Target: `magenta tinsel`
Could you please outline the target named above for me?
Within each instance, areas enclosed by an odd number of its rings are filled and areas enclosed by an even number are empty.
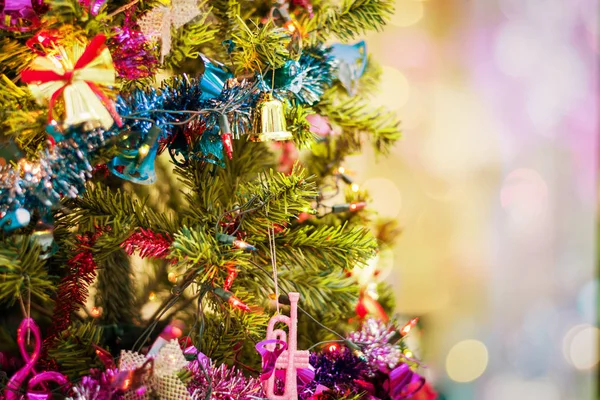
[[[232,367],[222,364],[217,367],[212,364],[210,360],[205,358],[200,361],[197,360],[190,363],[188,368],[193,372],[194,376],[192,380],[188,383],[188,390],[193,397],[197,399],[224,400],[253,400],[257,398],[265,398],[261,383],[258,379],[245,377],[242,372]]]
[[[365,320],[360,330],[352,333],[348,335],[348,340],[354,343],[358,343],[366,359],[371,375],[379,370],[393,369],[400,361],[402,353],[400,347],[396,344],[389,343],[397,328],[392,324],[387,324],[379,320],[372,318]]]
[[[142,32],[133,28],[130,21],[126,20],[123,26],[115,28],[116,33],[109,43],[109,47],[118,76],[131,80],[150,76],[154,74],[158,68],[159,62],[154,54],[151,46]]]

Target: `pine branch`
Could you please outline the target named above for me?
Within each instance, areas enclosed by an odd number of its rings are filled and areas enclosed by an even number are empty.
[[[267,228],[272,228],[277,225],[282,226],[286,225],[301,212],[311,209],[311,203],[317,196],[316,186],[308,176],[305,170],[296,165],[290,174],[288,175],[271,170],[253,181],[248,183],[244,189],[245,191],[243,198],[250,203],[249,208],[254,210],[245,214],[239,228],[254,240],[265,237]]]
[[[118,250],[111,253],[98,261],[98,278],[96,287],[97,291],[95,301],[96,306],[102,307],[101,321],[106,324],[131,323],[137,315],[135,295],[135,288],[133,274],[129,259],[123,250]]]
[[[177,261],[173,268],[180,266],[186,271],[186,276],[196,276],[196,283],[209,282],[221,287],[228,273],[228,266],[233,265],[243,268],[247,268],[250,254],[234,248],[230,245],[218,243],[212,229],[208,232],[197,226],[193,228],[183,227],[176,235],[175,233],[169,256]]]
[[[213,15],[219,20],[218,28],[219,26],[218,38],[229,38],[237,28],[238,26],[236,22],[241,13],[239,0],[215,0],[211,1],[212,11]]]
[[[16,80],[21,71],[25,69],[37,55],[26,46],[16,40],[6,37],[2,37],[0,40],[0,72],[12,80]]]
[[[306,22],[309,32],[316,33],[321,41],[325,41],[330,35],[334,35],[339,39],[345,42],[353,39],[357,36],[361,35],[373,30],[380,31],[394,12],[394,3],[390,0],[343,0],[341,6],[323,6],[319,8],[315,7],[315,16]]]
[[[67,375],[71,381],[75,380],[85,375],[89,374],[90,368],[102,368],[104,365],[97,355],[95,349],[92,345],[98,345],[101,341],[103,334],[103,329],[91,322],[85,323],[76,323],[66,330],[60,333],[53,343],[53,346],[48,350],[48,354],[60,367],[61,372]]]
[[[216,363],[231,362],[235,357],[236,353],[241,352],[243,343],[249,343],[254,344],[263,339],[265,335],[266,329],[270,315],[265,313],[246,312],[239,310],[233,310],[229,304],[217,302],[211,302],[210,306],[204,313],[204,329],[199,339],[200,344],[199,349]],[[239,293],[234,294],[247,304],[251,304],[251,298],[246,297]],[[261,359],[258,357],[254,357],[255,365]]]
[[[43,303],[50,302],[49,296],[55,289],[54,283],[48,274],[45,267],[45,260],[40,259],[41,248],[28,237],[16,237],[9,240],[4,241],[0,247],[0,302],[12,305],[18,298],[27,299],[30,293],[32,298],[36,298]]]
[[[373,109],[366,101],[357,97],[347,97],[337,101],[332,97],[333,91],[330,90],[323,96],[322,101],[315,107],[318,113],[329,118],[330,122],[338,126],[342,129],[350,149],[355,151],[360,149],[361,145],[360,134],[363,133],[368,135],[376,151],[386,154],[393,143],[401,137],[400,124],[394,112],[385,111],[382,107]]]
[[[390,315],[394,313],[396,309],[395,306],[396,304],[395,299],[394,288],[386,282],[381,282],[377,284],[376,293],[377,291],[378,296],[377,300],[387,314]]]
[[[207,12],[198,20],[186,24],[177,31],[173,28],[173,37],[171,50],[165,64],[169,68],[175,70],[179,70],[183,67],[185,62],[191,60],[195,60],[199,57],[201,48],[203,44],[213,41],[218,30],[211,28],[210,24],[205,23],[209,14]],[[194,69],[198,68],[195,64]],[[200,8],[204,3],[199,5]]]
[[[140,227],[162,233],[176,232],[178,228],[178,221],[175,215],[156,212],[146,207],[144,203],[134,198],[132,194],[119,190],[113,191],[108,187],[98,183],[94,184],[89,183],[85,193],[81,197],[65,202],[65,206],[71,210],[65,221],[71,226],[82,226],[92,230],[95,225],[109,225],[117,221],[124,223],[131,223],[130,228]]]
[[[0,78],[1,85],[0,86],[0,105],[4,109],[8,108],[12,106],[23,105],[33,105],[34,101],[29,92],[25,87],[18,86],[5,75],[1,73]]]
[[[374,255],[377,247],[376,241],[367,229],[358,227],[350,228],[343,226],[338,227],[322,226],[317,227],[303,226],[289,231],[285,236],[276,237],[277,257],[281,265],[285,265],[291,269],[297,266],[310,269],[329,272],[351,268],[357,264],[363,264]]]
[[[288,49],[291,39],[291,35],[285,28],[273,27],[271,21],[261,27],[250,28],[242,19],[238,17],[239,29],[232,34],[233,42],[235,47],[232,54],[234,63],[236,67],[236,73],[241,73],[249,71],[256,71],[265,72],[269,69],[274,69],[281,68],[290,57],[290,53]]]
[[[2,114],[3,117],[0,126],[4,135],[11,135],[14,139],[14,141],[30,160],[35,159],[38,155],[39,151],[43,149],[47,140],[47,135],[44,129],[47,124],[47,111],[37,110],[13,110],[18,105],[13,105],[3,109]]]
[[[45,18],[53,22],[54,23],[50,26],[62,24],[70,24],[74,25],[83,15],[84,13],[77,0],[48,0],[49,10],[46,15]]]
[[[316,140],[316,135],[310,131],[311,127],[310,123],[307,121],[306,117],[314,113],[311,108],[306,108],[299,104],[287,108],[286,112],[287,128],[293,135],[294,142],[299,149],[309,148]]]
[[[185,194],[187,201],[190,206],[188,212],[193,216],[194,221],[212,226],[216,225],[218,217],[225,211],[231,209],[235,206],[239,184],[255,178],[260,172],[273,167],[273,156],[266,143],[252,142],[242,138],[234,142],[234,149],[233,160],[226,160],[225,168],[220,168],[210,164],[192,160],[189,166],[184,168],[176,167],[175,172],[185,187],[189,188],[189,192]]]
[[[345,319],[347,311],[353,308],[357,302],[359,289],[353,278],[347,277],[344,271],[336,271],[326,274],[320,271],[316,274],[310,270],[300,269],[295,269],[291,270],[284,270],[279,273],[278,279],[282,288],[288,292],[295,291],[301,293],[302,307],[315,316],[320,316],[329,315],[335,319]]]

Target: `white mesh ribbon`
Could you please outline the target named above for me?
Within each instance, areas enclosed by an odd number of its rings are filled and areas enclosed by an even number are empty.
[[[170,6],[162,6],[154,8],[141,18],[138,24],[143,34],[152,40],[161,40],[161,59],[168,55],[171,49],[171,26],[177,29],[193,19],[200,14],[197,0],[173,0]]]
[[[188,363],[176,340],[172,340],[160,349],[159,353],[154,359],[153,375],[147,377],[145,383],[148,389],[144,391],[128,390],[123,397],[128,400],[149,400],[151,391],[161,399],[168,400],[190,399],[191,398],[184,383],[178,378],[177,373],[187,366]],[[119,368],[121,371],[126,370],[133,370],[140,367],[146,362],[147,358],[137,353],[129,351],[122,351],[121,355]]]

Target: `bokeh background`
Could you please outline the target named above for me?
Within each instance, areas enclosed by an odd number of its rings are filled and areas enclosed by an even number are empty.
[[[598,3],[594,0],[398,0],[392,23],[385,31],[367,37],[368,50],[383,64],[384,72],[380,103],[397,110],[403,122],[405,136],[388,158],[376,160],[371,153],[356,157],[348,164],[356,170],[356,180],[370,190],[375,207],[382,215],[397,217],[404,231],[392,256],[392,276],[398,299],[397,312],[421,316],[420,355],[426,365],[425,373],[445,399],[456,400],[578,400],[595,399],[598,353],[596,260],[598,113]]]

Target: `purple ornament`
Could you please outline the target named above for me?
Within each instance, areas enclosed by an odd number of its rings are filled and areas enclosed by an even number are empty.
[[[47,7],[42,0],[0,0],[0,28],[4,30],[25,32],[39,28],[40,24],[39,15],[47,10]]]
[[[263,372],[260,378],[262,382],[270,378],[273,373],[274,372],[277,360],[282,353],[287,349],[287,343],[284,341],[276,339],[271,339],[269,340],[264,340],[256,344],[256,348],[257,352],[261,355],[262,361],[262,366]],[[272,344],[276,345],[274,350],[268,350],[267,346]]]
[[[401,364],[389,373],[388,381],[384,384],[384,388],[386,389],[393,400],[402,400],[409,399],[421,389],[425,382],[425,379],[410,369],[410,367],[406,364]]]

